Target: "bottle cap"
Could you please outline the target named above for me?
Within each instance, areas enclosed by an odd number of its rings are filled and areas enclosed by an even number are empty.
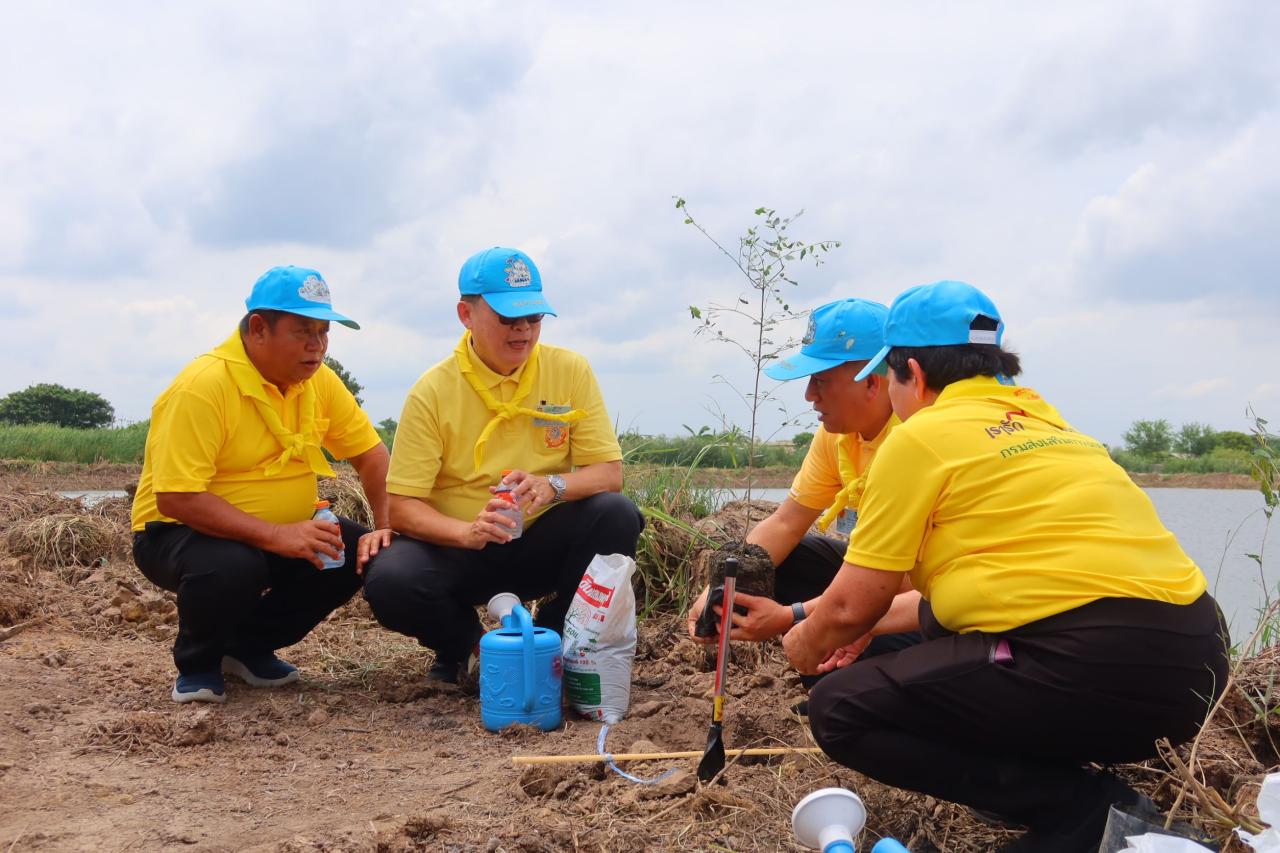
[[[328,508],[330,506],[330,502],[327,500],[317,500],[314,505],[316,509]]]

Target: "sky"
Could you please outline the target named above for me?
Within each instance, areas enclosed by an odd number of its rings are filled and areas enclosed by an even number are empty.
[[[734,348],[695,334],[689,305],[730,304],[750,288],[740,271],[673,207],[679,195],[706,230],[731,250],[763,206],[799,216],[788,232],[805,241],[840,240],[823,265],[795,264],[783,298],[798,311],[851,295],[887,302],[906,287],[946,278],[974,283],[998,304],[1024,374],[1077,428],[1111,444],[1138,418],[1247,430],[1246,408],[1280,419],[1280,239],[1280,5],[1262,2],[892,3],[282,2],[4,4],[0,9],[0,359],[0,396],[45,381],[91,390],[109,399],[122,421],[138,421],[182,366],[229,335],[257,276],[278,263],[314,267],[328,279],[336,309],[362,323],[360,332],[334,326],[329,350],[359,381],[372,420],[398,416],[408,387],[458,341],[456,272],[470,254],[493,245],[518,246],[534,258],[557,316],[543,321],[543,341],[579,350],[591,360],[618,428],[662,435],[751,421],[739,391],[751,385],[752,363]],[[806,424],[802,381],[781,385],[761,416],[760,433],[785,437]],[[800,318],[779,329],[778,339],[804,331]]]

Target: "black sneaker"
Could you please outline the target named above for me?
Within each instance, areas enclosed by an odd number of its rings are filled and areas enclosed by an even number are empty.
[[[451,684],[456,684],[458,681],[458,673],[459,665],[456,660],[445,660],[438,657],[427,673],[428,680]]]
[[[442,658],[438,656],[435,662],[428,671],[427,678],[434,681],[451,684],[458,684],[460,680],[460,669],[468,678],[478,672],[478,664],[479,646],[478,643],[468,656],[465,670],[462,670],[462,664],[456,660]]]

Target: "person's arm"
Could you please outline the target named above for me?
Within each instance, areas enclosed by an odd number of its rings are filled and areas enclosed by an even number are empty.
[[[845,562],[830,585],[820,598],[810,617],[796,625],[783,638],[784,648],[793,666],[802,674],[811,674],[838,649],[870,633],[888,612],[903,583],[902,572],[871,569]]]
[[[357,552],[356,572],[361,573],[366,563],[383,548],[391,544],[392,538],[386,481],[390,455],[385,445],[381,441],[365,452],[350,457],[348,461],[359,475],[363,491],[372,511],[374,529],[360,537]]]
[[[339,526],[316,518],[289,524],[276,524],[262,520],[237,508],[222,498],[209,492],[156,492],[157,510],[163,515],[207,535],[243,542],[257,548],[287,557],[306,559],[318,568],[323,568],[322,555],[336,558],[343,549]]]
[[[824,661],[818,665],[817,671],[821,673],[844,667],[856,661],[875,637],[883,635],[916,631],[920,630],[919,615],[920,594],[912,588],[895,596],[887,612],[867,634],[851,643],[837,649]]]
[[[781,564],[791,553],[822,513],[822,509],[812,509],[787,496],[776,510],[754,527],[747,535],[746,542],[760,546],[767,551],[775,567]]]
[[[510,541],[515,522],[496,511],[508,504],[495,498],[489,501],[473,521],[467,521],[450,517],[430,506],[425,499],[392,493],[388,496],[391,525],[395,531],[432,544],[477,550],[490,542],[505,543]]]
[[[561,473],[566,485],[562,500],[566,502],[583,499],[606,492],[620,492],[622,487],[622,462],[618,460],[584,465],[570,472]],[[518,504],[522,504],[526,495],[530,496],[530,503],[523,508],[526,513],[531,513],[551,503],[556,492],[546,475],[537,475],[519,470],[514,470],[502,481],[513,486],[511,493]]]

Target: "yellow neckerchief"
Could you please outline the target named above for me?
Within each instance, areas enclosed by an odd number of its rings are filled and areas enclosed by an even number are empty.
[[[494,417],[485,425],[474,447],[474,463],[476,471],[480,470],[486,442],[499,423],[509,420],[519,415],[524,415],[545,420],[568,424],[588,416],[586,411],[577,409],[564,413],[553,414],[519,405],[532,391],[536,382],[539,368],[540,345],[535,345],[524,367],[511,402],[505,402],[498,400],[477,374],[471,358],[471,331],[466,330],[454,351],[455,361],[460,371]]]
[[[834,520],[847,508],[857,509],[866,484],[867,466],[860,473],[856,467],[861,455],[862,444],[872,448],[878,448],[893,427],[901,423],[896,415],[891,415],[885,426],[875,439],[867,442],[857,433],[842,435],[838,441],[838,467],[842,482],[846,484],[835,497],[832,504],[816,522],[820,532],[825,532]]]
[[[298,432],[291,432],[286,428],[263,387],[267,381],[248,357],[238,330],[208,355],[224,360],[229,374],[242,395],[251,399],[268,429],[280,443],[283,452],[264,466],[264,475],[270,477],[280,473],[291,459],[296,457],[305,461],[313,472],[319,476],[336,477],[325,457],[315,434],[316,410],[316,396],[313,382],[309,379],[303,382],[299,404],[300,414],[300,427]]]

